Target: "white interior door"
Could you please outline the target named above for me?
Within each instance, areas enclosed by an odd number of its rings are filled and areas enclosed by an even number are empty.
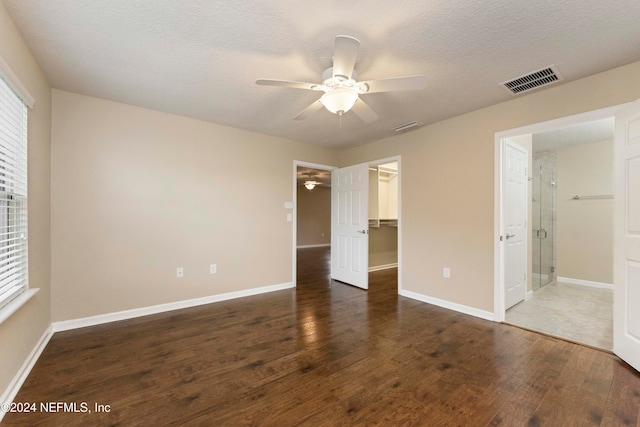
[[[366,289],[368,288],[368,206],[369,174],[368,163],[335,170],[332,172],[331,207],[331,278]]]
[[[528,151],[523,147],[508,140],[504,145],[503,186],[503,211],[504,227],[501,238],[504,244],[504,272],[505,294],[505,310],[525,299],[526,293],[526,285],[527,249],[526,245],[527,225],[527,205],[528,181],[527,177]]]
[[[640,99],[622,110],[615,116],[615,224],[614,247],[614,352],[637,370],[640,370]]]

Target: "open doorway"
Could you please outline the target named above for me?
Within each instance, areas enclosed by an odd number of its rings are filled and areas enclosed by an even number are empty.
[[[527,291],[524,299],[506,310],[504,322],[607,350],[613,350],[613,247],[614,219],[613,204],[614,182],[613,142],[614,138],[614,119],[610,117],[553,129],[532,132],[513,139],[523,141],[529,153],[528,165],[527,228],[528,238],[526,262]]]
[[[367,192],[362,209],[364,216],[363,224],[367,240],[366,268],[362,271],[367,275],[385,271],[384,277],[393,277],[394,287],[397,293],[401,288],[400,279],[400,219],[401,215],[400,188],[400,157],[396,156],[363,164],[364,170],[362,174],[368,181]],[[332,172],[338,168],[328,166],[296,161],[294,165],[294,237],[293,276],[296,283],[304,272],[300,271],[300,260],[304,259],[304,269],[312,269],[323,263],[329,262],[331,257],[332,232],[326,228],[328,219],[332,214],[331,210],[337,206],[334,199],[327,200],[327,189],[333,189],[332,180]],[[307,189],[305,182],[310,184]]]
[[[379,164],[369,165],[369,272],[397,268],[398,264],[398,198],[399,188],[398,184],[399,178],[398,161]]]
[[[324,165],[302,162],[294,162],[294,237],[293,260],[293,280],[298,283],[298,274],[305,272],[299,270],[314,271],[318,268],[329,269],[330,259],[331,233],[331,172],[335,167]]]
[[[296,244],[297,249],[330,246],[331,242],[331,171],[318,169],[306,166],[297,166],[297,173],[296,197],[297,201]]]

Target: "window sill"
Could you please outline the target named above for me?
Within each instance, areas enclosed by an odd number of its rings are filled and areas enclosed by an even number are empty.
[[[30,288],[1,309],[0,312],[0,325],[5,321],[12,315],[21,307],[27,303],[40,289],[38,288]]]

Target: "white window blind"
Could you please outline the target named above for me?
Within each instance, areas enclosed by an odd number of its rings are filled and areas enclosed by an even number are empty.
[[[28,280],[27,255],[27,107],[21,99],[9,86],[6,81],[0,78],[0,309],[27,289]]]

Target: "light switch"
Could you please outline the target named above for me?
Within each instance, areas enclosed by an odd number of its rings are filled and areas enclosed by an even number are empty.
[[[294,206],[293,202],[285,202],[284,207],[285,205],[285,209],[293,209],[294,207]]]
[[[287,213],[287,221],[290,222],[291,222],[293,217],[292,214],[293,213]]]

